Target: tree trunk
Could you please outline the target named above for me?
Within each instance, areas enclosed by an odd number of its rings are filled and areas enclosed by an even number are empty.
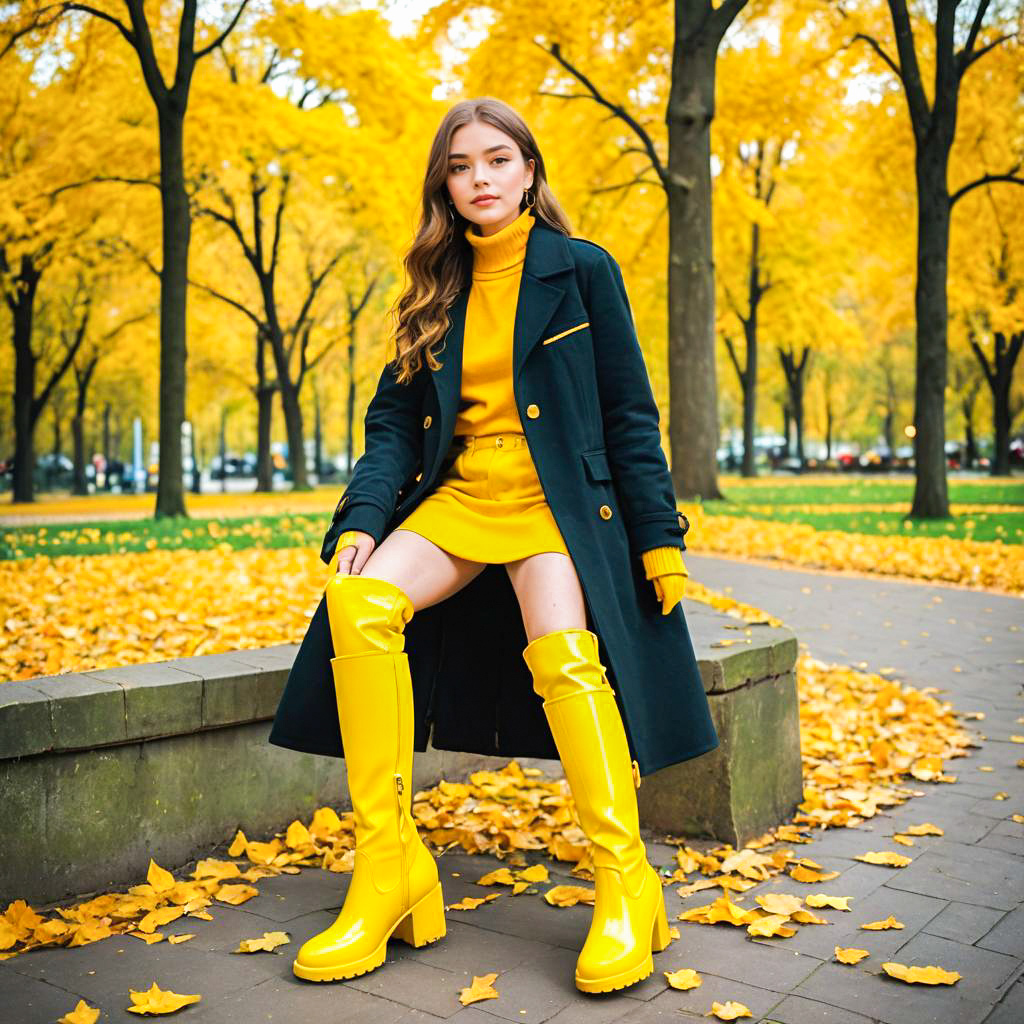
[[[29,256],[22,256],[19,274],[14,282],[18,287],[8,293],[7,301],[12,315],[12,332],[15,356],[13,405],[15,441],[12,502],[34,502],[34,475],[35,459],[34,436],[36,417],[34,413],[36,370],[36,357],[31,345],[33,324],[34,300],[41,274]]]
[[[304,444],[304,432],[302,412],[299,397],[299,390],[295,385],[281,381],[280,387],[282,404],[289,450],[289,460],[292,470],[294,490],[311,490],[308,480]]]
[[[108,402],[104,404],[102,423],[102,447],[105,467],[104,474],[104,489],[110,490],[110,467],[112,456],[110,420],[111,406]]]
[[[668,169],[666,189],[669,218],[668,258],[669,398],[669,442],[672,474],[677,496],[687,499],[721,499],[717,478],[717,451],[719,439],[715,353],[715,294],[712,246],[710,127],[714,112],[716,54],[720,38],[686,22],[687,4],[678,3],[668,113]]]
[[[916,351],[915,407],[914,416],[915,487],[910,518],[940,519],[949,517],[949,507],[945,442],[945,396],[948,350],[947,329],[948,309],[947,286],[949,236],[951,207],[947,184],[948,146],[943,138],[930,137],[931,141],[920,144],[916,162],[918,203],[916,284],[915,289]]]
[[[315,378],[313,382],[314,418],[314,457],[315,471],[318,483],[323,480],[323,448],[321,403],[318,382]]]
[[[72,429],[74,450],[73,455],[73,484],[72,493],[76,495],[85,495],[89,494],[85,466],[85,452],[84,415],[77,411],[72,419]]]
[[[155,510],[155,518],[186,515],[183,484],[182,427],[185,417],[186,377],[186,314],[188,253],[191,230],[189,207],[184,184],[184,107],[178,110],[172,102],[158,107],[162,209],[162,264],[160,300],[159,470]]]

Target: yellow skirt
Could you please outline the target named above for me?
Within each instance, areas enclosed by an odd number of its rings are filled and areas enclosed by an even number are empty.
[[[545,496],[524,434],[514,433],[456,437],[452,447],[459,454],[437,486],[396,528],[419,534],[455,556],[482,563],[502,564],[546,551],[569,554]]]

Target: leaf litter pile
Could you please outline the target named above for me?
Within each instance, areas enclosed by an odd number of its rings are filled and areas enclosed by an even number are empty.
[[[0,589],[6,598],[0,622],[0,681],[12,680],[300,641],[323,588],[324,566],[316,554],[322,534],[322,509],[317,514],[284,516],[272,521],[201,520],[183,529],[176,548],[160,548],[156,537],[146,539],[143,552],[124,549],[138,539],[133,532],[77,524],[0,535],[0,556],[7,550],[16,557],[0,557]],[[1019,545],[935,537],[886,537],[819,530],[806,525],[705,514],[699,506],[683,506],[695,525],[693,549],[825,569],[907,577],[1020,594],[1024,593],[1024,565]],[[119,553],[80,555],[92,545],[121,546]],[[234,504],[235,511],[271,511],[274,506]],[[218,507],[210,497],[202,506],[208,511]],[[200,533],[204,548],[191,550]],[[52,546],[75,553],[49,553]]]
[[[885,809],[924,794],[918,783],[945,784],[957,781],[947,763],[967,755],[974,742],[958,723],[957,713],[932,690],[912,688],[878,674],[823,663],[803,654],[797,664],[805,797],[793,818],[736,849],[728,844],[701,850],[675,838],[675,863],[660,868],[663,880],[684,898],[705,890],[720,889],[719,897],[678,914],[678,920],[695,925],[723,924],[744,929],[751,939],[787,939],[799,929],[833,923],[814,911],[851,913],[851,897],[823,892],[820,887],[838,875],[793,848],[811,842],[819,829],[856,827]],[[148,943],[188,941],[194,934],[164,934],[160,928],[177,920],[211,920],[217,902],[237,906],[258,895],[257,880],[314,867],[338,873],[352,871],[355,845],[353,813],[319,807],[307,825],[297,820],[267,842],[249,839],[239,830],[226,854],[235,860],[202,859],[188,877],[178,880],[151,860],[146,883],[55,910],[55,916],[45,919],[22,900],[12,901],[0,917],[0,960],[48,946],[77,946],[124,934]],[[554,885],[542,892],[537,886],[549,880],[544,863],[528,864],[527,852],[572,864],[571,876],[593,883],[591,852],[564,778],[551,780],[513,760],[501,770],[474,771],[466,782],[443,782],[413,795],[412,811],[424,840],[439,854],[448,849],[497,857],[507,865],[478,878],[477,884],[503,890],[448,905],[445,910],[467,912],[498,899],[538,895],[554,908],[594,902],[593,885]],[[742,622],[736,629],[781,623],[757,609],[688,582],[688,593]],[[155,986],[131,991],[131,1012],[165,1015],[200,999],[200,995],[166,992]],[[887,975],[907,983],[954,985],[961,975],[936,966],[908,966],[888,962],[880,966]],[[500,995],[493,987],[497,972],[479,975],[456,995],[464,1005]],[[235,953],[271,952],[291,941],[286,932],[268,932],[241,942]],[[857,859],[886,870],[897,870],[913,859],[895,851],[865,850]],[[769,893],[747,900],[746,891],[785,873],[794,882],[793,894]],[[891,837],[906,848],[919,836],[943,834],[936,825],[924,823],[903,829]],[[82,1001],[62,1019],[63,1024],[93,1024],[99,1012]],[[697,971],[664,972],[669,986],[688,990],[702,984]],[[742,1003],[714,1003],[710,1014],[727,1021],[751,1015]],[[836,961],[852,965],[869,957],[871,951],[836,947]],[[895,918],[860,924],[866,932],[903,927]]]

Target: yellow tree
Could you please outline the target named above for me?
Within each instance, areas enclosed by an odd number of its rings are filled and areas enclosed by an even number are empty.
[[[975,189],[996,182],[1022,184],[1020,155],[1000,151],[1001,164],[951,190],[949,183],[950,158],[956,138],[961,95],[971,85],[966,73],[1000,46],[1014,49],[1019,63],[1020,6],[1012,0],[1005,2],[943,0],[912,15],[905,0],[887,0],[886,8],[877,0],[853,5],[837,4],[838,30],[848,46],[864,43],[876,62],[894,76],[905,100],[914,144],[917,205],[917,239],[915,297],[916,356],[914,428],[915,487],[910,516],[917,518],[948,518],[949,510],[945,445],[945,393],[948,371],[948,265],[951,215],[954,205]]]
[[[769,322],[796,426],[798,456],[803,463],[804,397],[811,348],[821,349],[833,328],[838,266],[846,251],[834,241],[842,225],[835,224],[835,202],[821,200],[832,179],[835,141],[845,130],[840,92],[844,84],[821,71],[821,53],[816,38],[798,33],[797,12],[771,11],[747,22],[744,42],[737,41],[719,60],[718,114],[713,133],[713,152],[719,167],[715,208],[719,331],[739,385],[743,409],[743,476],[754,476],[761,323],[767,309]],[[780,332],[779,319],[788,306],[813,311],[818,331],[807,331],[791,320],[790,328],[812,341],[796,347],[793,338]]]
[[[144,0],[98,0],[94,3],[24,0],[15,17],[4,26],[0,41],[0,57],[47,40],[66,19],[72,19],[75,36],[92,37],[96,45],[103,48],[120,36],[136,54],[143,82],[155,108],[158,121],[163,242],[160,278],[161,300],[160,329],[160,469],[155,511],[156,517],[184,515],[181,432],[185,409],[186,315],[186,282],[191,223],[184,177],[184,127],[193,75],[200,60],[218,50],[238,23],[250,0],[238,0],[227,13],[223,25],[199,24],[196,0],[184,0],[179,4],[160,4],[155,14],[145,9]],[[222,5],[210,5],[216,15],[225,15]],[[172,68],[169,82],[161,66]]]
[[[9,113],[0,126],[0,268],[13,348],[13,394],[15,463],[13,496],[16,501],[33,501],[34,434],[41,415],[72,364],[84,339],[84,303],[71,300],[68,315],[37,325],[36,302],[43,296],[47,277],[54,274],[53,289],[70,292],[65,268],[103,258],[98,249],[110,227],[110,211],[102,195],[63,187],[67,179],[87,172],[95,155],[111,143],[92,113],[95,99],[112,99],[118,79],[115,68],[98,93],[92,75],[96,63],[83,63],[73,52],[43,84],[36,81],[30,55],[14,53],[4,63],[5,74],[0,75],[0,103]],[[69,330],[70,345],[52,343],[61,328]],[[131,136],[130,126],[117,135],[121,143]],[[129,211],[119,207],[122,217]]]
[[[989,467],[995,476],[1009,473],[1009,445],[1013,422],[1024,406],[1019,388],[1015,390],[1016,372],[1024,342],[1024,190],[1009,188],[998,182],[989,182],[964,196],[962,213],[951,229],[950,304],[955,389],[971,447],[973,430],[972,415],[979,387],[987,384],[992,418],[993,454]],[[959,136],[955,151],[957,162],[972,179],[980,178],[999,163],[1007,140],[1017,140],[1019,161],[1024,165],[1024,71],[1019,51],[1001,47],[977,70],[984,87],[970,90],[962,99],[965,129]]]
[[[396,154],[417,153],[410,114],[423,107],[430,85],[414,47],[395,38],[377,12],[319,10],[280,4],[271,17],[257,23],[245,46],[224,49],[230,82],[215,74],[198,79],[196,116],[203,126],[190,155],[197,183],[196,212],[216,230],[204,236],[207,248],[227,239],[238,254],[247,288],[237,287],[243,276],[233,274],[231,289],[195,278],[197,286],[248,319],[255,340],[260,486],[269,486],[269,473],[264,473],[269,438],[270,400],[280,394],[296,488],[306,488],[304,409],[301,398],[305,382],[343,337],[352,335],[380,277],[381,254],[406,235],[406,209],[392,199],[395,194],[416,195],[418,160],[395,161]],[[342,301],[332,298],[341,269],[363,279],[354,292],[346,291],[344,324],[333,318]],[[354,407],[354,349],[350,343],[350,406]],[[414,124],[420,134],[425,119]]]

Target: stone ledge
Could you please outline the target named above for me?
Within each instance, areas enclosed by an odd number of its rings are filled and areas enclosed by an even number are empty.
[[[150,857],[171,870],[230,837],[238,827],[253,837],[276,832],[296,818],[307,820],[317,805],[349,806],[343,761],[274,747],[266,739],[298,645],[279,646],[0,683],[0,829],[7,838],[0,864],[0,906],[17,897],[38,903],[126,884],[145,876]],[[755,625],[747,638],[742,623],[695,602],[686,601],[687,617],[721,745],[716,751],[646,776],[638,793],[642,825],[678,835],[710,835],[736,844],[788,817],[801,798],[799,723],[794,671],[797,643],[790,631]],[[413,787],[420,789],[482,768],[500,768],[509,759],[438,750],[429,745],[415,757]],[[743,641],[726,647],[712,646],[723,639]]]
[[[269,647],[42,677],[0,685],[0,759],[82,749],[191,733],[197,730],[255,722],[273,717],[298,645]],[[752,625],[750,638],[740,630],[725,627],[743,624],[703,605],[687,601],[687,616],[704,685],[708,695],[723,694],[758,681],[792,672],[797,656],[797,640],[788,630]],[[736,640],[736,645],[718,649],[711,645],[718,640]]]
[[[246,650],[36,678],[0,685],[0,760],[46,753],[66,752],[190,733],[203,729],[244,724],[273,717],[298,645],[282,645],[258,650]]]

